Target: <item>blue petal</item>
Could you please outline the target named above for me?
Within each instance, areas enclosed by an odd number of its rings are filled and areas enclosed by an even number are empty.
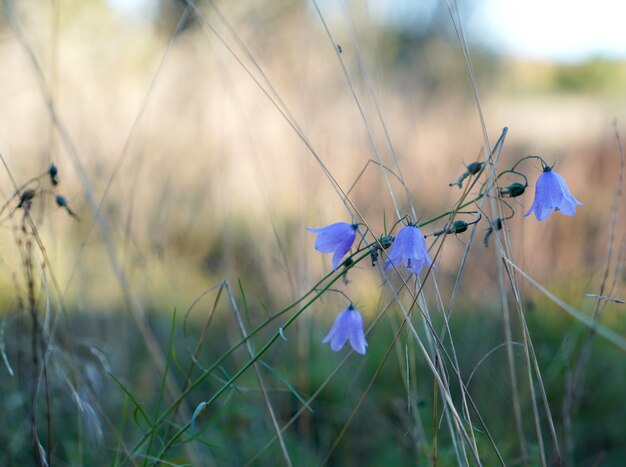
[[[540,193],[537,187],[536,187],[534,200],[530,208],[524,215],[524,216],[528,216],[529,215],[534,211],[536,216],[538,219],[538,215],[537,211],[539,208]]]
[[[353,233],[352,237],[346,238],[341,244],[337,245],[337,248],[334,253],[332,261],[333,265],[333,270],[337,269],[343,257],[350,249],[355,239],[355,235]]]
[[[398,249],[395,255],[389,257],[385,264],[385,269],[398,268],[406,265],[407,259],[401,249]]]
[[[393,266],[398,267],[402,265],[417,276],[424,264],[433,265],[429,257],[425,240],[422,234],[416,226],[407,226],[400,230],[395,240],[385,267],[387,270]]]
[[[563,178],[557,173],[551,170],[547,170],[542,173],[537,181],[535,194],[535,198],[531,207],[525,215],[526,216],[533,212],[538,220],[542,221],[548,218],[553,211],[557,210],[566,215],[574,215],[576,211],[575,205],[583,205],[572,196]]]
[[[389,258],[387,262],[386,268],[390,268],[392,266],[398,267],[406,264],[407,259],[410,257],[410,253],[413,248],[412,243],[413,239],[411,230],[416,228],[408,226],[399,231],[395,239],[391,250],[389,254]]]
[[[543,207],[549,207],[555,209],[560,205],[563,199],[563,192],[560,184],[556,174],[553,171],[543,172],[538,181],[538,187],[541,181],[545,185],[547,200],[547,204]]]
[[[535,211],[536,207],[536,203],[534,201],[530,208],[524,215],[525,217],[529,215],[534,211]]]
[[[554,209],[550,207],[546,208],[547,207],[540,207],[536,209],[535,210],[535,217],[536,217],[538,221],[542,221],[548,218],[554,211]]]
[[[315,249],[323,253],[334,253],[333,258],[333,269],[337,268],[342,258],[350,249],[356,237],[356,226],[343,222],[338,222],[322,228],[307,228],[307,230],[317,234],[318,236],[315,242]]]
[[[366,352],[367,343],[364,335],[363,326],[363,321],[361,316],[356,310],[352,310],[351,326],[350,339],[350,343],[353,349],[359,354],[364,355]]]
[[[356,234],[351,224],[343,222],[339,222],[320,228],[307,228],[307,230],[317,234],[318,236],[315,242],[315,248],[319,251],[325,253],[333,252],[341,242],[345,240],[346,236],[352,236]]]
[[[407,265],[407,269],[416,275],[419,275],[424,264],[424,262],[420,260],[416,259],[410,259]]]
[[[365,349],[367,345],[363,330],[363,321],[361,316],[357,310],[351,305],[338,315],[329,332],[322,342],[325,343],[330,341],[330,346],[332,350],[336,352],[340,351],[348,340],[355,351],[361,354],[365,354]]]
[[[346,321],[349,317],[350,307],[348,307],[337,316],[329,332],[322,342],[325,343],[330,341],[331,349],[336,352],[342,349],[349,337],[347,331]]]
[[[416,232],[415,240],[416,254],[415,258],[420,260],[424,264],[432,265],[432,262],[428,254],[428,248],[424,237],[417,227],[415,228]]]
[[[566,215],[575,215],[576,211],[576,205],[582,206],[583,204],[581,203],[572,196],[564,180],[560,175],[555,173],[555,176],[563,193],[563,199],[558,207],[559,211]]]
[[[421,256],[420,241],[420,236],[423,241],[418,229],[413,226],[408,226],[399,231],[398,237],[403,237],[403,253],[405,258],[417,258]]]

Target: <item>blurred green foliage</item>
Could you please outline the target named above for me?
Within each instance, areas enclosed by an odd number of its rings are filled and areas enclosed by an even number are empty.
[[[626,63],[598,58],[581,64],[571,65],[560,65],[555,67],[554,81],[552,86],[555,91],[600,93],[607,95],[623,94],[626,92],[623,84],[626,79]]]
[[[54,464],[103,465],[115,458],[122,459],[118,436],[129,449],[148,427],[107,371],[121,381],[148,414],[154,414],[159,396],[160,376],[154,369],[130,320],[116,313],[100,316],[72,314],[64,324],[69,335],[80,332],[81,339],[71,344],[75,362],[66,366],[57,361],[50,367],[49,382],[52,417],[52,449]],[[445,421],[441,416],[442,400],[438,400],[438,412],[433,420],[433,377],[410,337],[404,332],[332,457],[332,465],[428,464],[433,451],[433,422],[438,426],[438,457],[442,466],[456,463]],[[460,368],[471,394],[506,461],[514,464],[520,453],[514,421],[504,348],[500,315],[490,311],[456,310],[451,322]],[[623,395],[626,391],[626,363],[621,352],[596,336],[579,408],[572,418],[576,465],[591,465],[601,460],[603,466],[620,466],[626,454],[626,427],[623,422]],[[353,356],[311,404],[312,412],[306,412],[286,431],[285,440],[295,465],[319,465],[340,432],[387,351],[393,335],[389,320],[383,320],[370,336],[367,357]],[[218,402],[198,418],[196,429],[200,439],[193,444],[198,454],[221,465],[242,465],[260,450],[274,434],[253,371],[248,371]],[[526,313],[553,416],[563,450],[563,413],[567,379],[587,331],[554,307],[543,305],[529,306]],[[31,465],[28,403],[19,387],[28,376],[22,346],[29,329],[16,321],[6,338],[7,356],[17,370],[15,377],[3,377],[0,386],[0,416],[4,421],[0,433],[0,465]],[[288,342],[280,340],[262,360],[287,379],[303,398],[309,397],[338,365],[346,351],[336,354],[319,342],[325,331],[318,325],[287,333]],[[202,324],[190,319],[184,325],[181,317],[176,324],[171,372],[180,385],[191,357]],[[197,364],[206,368],[239,338],[236,326],[228,316],[219,316],[213,323]],[[185,399],[191,411],[210,396],[249,358],[242,347]],[[272,372],[263,371],[279,421],[286,422],[302,405]],[[514,347],[526,437],[531,452],[536,451],[522,347]],[[170,318],[159,313],[151,315],[151,322],[163,348],[167,348]],[[475,418],[477,440],[485,465],[494,465],[498,460]],[[276,442],[254,465],[266,465],[282,458]],[[177,444],[168,452],[167,459],[173,462],[189,461],[183,444]],[[114,335],[117,328],[117,340],[98,344],[101,334]],[[254,342],[259,348],[269,335],[263,332]],[[548,430],[542,415],[546,445],[550,446]],[[46,430],[40,425],[41,440],[48,444]],[[407,393],[405,369],[408,363],[410,389]]]

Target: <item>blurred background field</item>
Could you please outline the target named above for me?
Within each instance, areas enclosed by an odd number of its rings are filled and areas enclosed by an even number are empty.
[[[146,429],[114,376],[151,415],[158,411],[162,373],[152,363],[144,335],[153,334],[163,355],[175,349],[171,375],[181,386],[204,322],[212,312],[220,281],[228,281],[250,329],[309,290],[330,269],[330,258],[313,251],[314,236],[304,229],[351,219],[291,122],[295,124],[370,226],[379,232],[396,221],[394,208],[381,170],[371,163],[377,149],[386,165],[393,166],[391,143],[419,217],[428,219],[453,207],[460,190],[449,186],[469,163],[483,157],[484,135],[466,63],[445,2],[431,2],[413,12],[407,2],[319,1],[323,24],[313,2],[282,0],[207,2],[70,0],[5,2],[0,24],[0,152],[7,166],[0,172],[0,193],[9,204],[17,185],[58,165],[61,191],[82,220],[71,219],[45,191],[33,201],[32,217],[45,248],[48,263],[37,253],[36,306],[51,322],[48,386],[50,416],[40,399],[39,435],[56,465],[143,464],[144,458],[128,460],[126,452]],[[489,141],[494,144],[504,127],[509,128],[499,164],[503,170],[525,155],[541,155],[565,177],[573,194],[585,204],[574,217],[554,215],[544,223],[521,216],[530,206],[539,165],[526,162],[531,186],[517,204],[508,228],[517,264],[548,289],[590,317],[607,265],[607,247],[620,163],[613,122],[623,137],[626,118],[626,57],[596,54],[566,62],[508,54],[488,39],[487,1],[460,2]],[[626,390],[625,353],[596,335],[577,391],[577,407],[568,406],[569,385],[589,331],[521,278],[525,311],[565,462],[575,465],[621,465],[626,455],[623,395]],[[476,369],[469,388],[508,465],[538,465],[527,383],[519,383],[527,447],[521,448],[514,422],[498,289],[498,266],[493,246],[483,247],[484,222],[471,248],[450,325],[464,380]],[[433,376],[405,331],[329,462],[336,465],[429,464],[433,454]],[[2,323],[0,465],[35,465],[31,443],[31,337],[20,228],[23,213],[12,204],[4,212],[1,232],[0,312]],[[295,465],[318,465],[324,460],[392,340],[402,315],[392,309],[368,337],[368,355],[351,358],[284,436]],[[283,424],[302,406],[294,391],[308,398],[333,371],[342,359],[320,342],[345,301],[331,293],[304,314],[264,358],[273,406]],[[244,465],[274,436],[256,380],[250,370],[202,420],[202,441],[172,448],[167,461],[203,465]],[[197,363],[205,369],[242,337],[228,299],[221,295]],[[349,274],[350,284],[338,286],[356,300],[368,324],[388,299],[378,273],[365,262]],[[232,376],[250,357],[242,347],[188,396],[179,423]],[[433,274],[447,308],[468,236],[448,239]],[[616,222],[607,293],[624,300],[624,195]],[[625,305],[605,301],[600,323],[625,337]],[[438,428],[440,465],[456,463],[443,422]],[[48,93],[75,149],[74,155],[56,127],[44,94]],[[277,443],[257,457],[256,466],[283,462]],[[391,179],[403,215],[410,210],[402,185]],[[442,328],[432,283],[426,283],[437,329]],[[478,444],[486,466],[498,462],[484,439]],[[89,196],[99,203],[106,228],[97,222]],[[258,349],[275,330],[274,326],[252,340]],[[520,346],[514,353],[522,382],[524,356]],[[425,227],[428,235],[445,223]],[[513,340],[522,340],[517,321]]]

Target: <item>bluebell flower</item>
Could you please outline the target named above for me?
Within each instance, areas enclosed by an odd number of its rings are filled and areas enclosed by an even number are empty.
[[[315,249],[323,253],[334,253],[332,261],[334,271],[339,265],[341,260],[352,246],[356,237],[357,224],[351,224],[343,222],[339,222],[320,228],[307,228],[307,230],[318,235],[315,244]]]
[[[554,172],[550,166],[545,166],[542,173],[539,177],[536,184],[535,198],[531,207],[525,215],[526,217],[533,211],[538,221],[542,221],[549,217],[553,211],[558,211],[566,215],[571,216],[575,215],[576,211],[576,206],[584,205],[572,196],[564,180],[558,173]]]
[[[424,265],[432,266],[432,262],[428,255],[428,251],[424,237],[420,231],[416,226],[410,225],[400,230],[395,239],[386,264],[385,269],[393,267],[399,268],[400,266],[404,266],[415,275],[418,275]]]
[[[337,316],[329,332],[322,342],[325,343],[330,341],[330,347],[335,352],[340,351],[348,340],[355,351],[360,354],[365,354],[367,345],[363,329],[363,320],[359,312],[351,304]]]

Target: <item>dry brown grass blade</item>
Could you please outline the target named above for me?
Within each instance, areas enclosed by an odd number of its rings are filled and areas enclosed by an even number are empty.
[[[15,35],[30,61],[36,76],[39,81],[39,87],[44,101],[53,123],[59,134],[62,143],[69,155],[72,163],[81,183],[85,197],[92,211],[101,233],[112,269],[123,293],[124,300],[127,305],[145,343],[154,364],[159,372],[163,372],[165,368],[164,357],[154,336],[148,325],[144,307],[134,293],[118,258],[112,234],[106,219],[100,210],[91,186],[90,181],[84,169],[79,155],[68,130],[65,126],[58,113],[48,87],[41,67],[22,31],[9,0],[3,0],[3,10]],[[181,391],[176,382],[168,375],[167,380],[167,390],[173,398]]]
[[[255,360],[253,366],[258,383],[261,391],[274,429],[280,445],[284,460],[286,465],[291,467],[292,463],[274,410],[261,373],[259,367],[259,365],[255,358],[255,353],[247,333],[244,322],[237,304],[228,283],[226,283],[225,288],[231,303],[231,307],[235,316],[238,326],[245,341],[246,349],[251,359]]]
[[[512,267],[548,298],[571,316],[584,325],[590,328],[595,328],[595,332],[620,349],[626,352],[626,339],[613,331],[598,323],[588,316],[574,307],[570,305],[560,298],[551,292],[513,262],[506,257],[502,259]]]
[[[592,325],[589,329],[581,350],[566,383],[567,388],[566,395],[563,405],[564,415],[566,419],[566,444],[568,459],[572,460],[574,448],[573,437],[571,430],[571,413],[577,411],[582,391],[583,379],[590,357],[594,339],[601,316],[607,301],[619,302],[619,300],[611,299],[607,300],[605,294],[613,260],[616,238],[617,219],[618,219],[623,192],[624,173],[625,163],[624,153],[618,128],[617,122],[614,122],[614,134],[617,148],[618,164],[618,173],[614,198],[612,203],[608,229],[609,230],[606,262],[598,294],[593,295],[596,299],[592,317]]]

